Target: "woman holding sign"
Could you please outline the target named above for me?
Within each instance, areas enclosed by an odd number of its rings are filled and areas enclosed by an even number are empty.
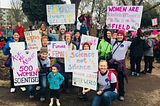
[[[10,47],[10,43],[12,43],[16,42],[14,43],[19,42],[23,42],[23,41],[20,37],[19,31],[14,30],[16,31],[13,32],[13,36],[11,37],[10,38],[8,42],[6,44],[3,49],[3,53],[4,55],[8,55],[11,56],[10,50],[11,48]],[[12,93],[14,93],[16,89],[15,90],[13,75],[13,71],[14,67],[13,66],[11,57],[7,57],[11,59],[10,66],[9,65],[10,69],[10,81],[11,79],[10,84],[11,86],[10,91]],[[26,91],[26,88],[25,87],[21,87],[22,92],[23,91]],[[25,50],[27,47],[27,45],[25,45]]]

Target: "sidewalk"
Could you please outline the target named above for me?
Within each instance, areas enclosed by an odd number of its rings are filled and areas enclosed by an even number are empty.
[[[153,74],[149,74],[147,73],[146,75],[142,74],[140,74],[140,77],[133,76],[129,76],[129,81],[128,85],[125,81],[125,90],[126,92],[125,97],[125,101],[119,101],[118,99],[113,102],[112,106],[160,106],[160,64],[157,64],[157,63],[153,65],[157,68],[153,69]],[[9,88],[5,87],[0,87],[0,106],[48,106],[49,102],[49,90],[47,89],[46,97],[46,101],[44,102],[40,102],[39,99],[39,95],[36,93],[35,99],[31,100],[28,96],[29,96],[28,91],[26,92],[22,92],[18,86],[15,93],[11,93],[9,92]],[[61,106],[91,106],[92,101],[94,97],[95,93],[94,91],[89,92],[88,94],[89,100],[87,101],[82,101],[78,99],[77,95],[77,91],[78,91],[77,87],[74,87],[70,88],[70,93],[68,94],[64,93],[66,92],[60,93],[60,98]]]

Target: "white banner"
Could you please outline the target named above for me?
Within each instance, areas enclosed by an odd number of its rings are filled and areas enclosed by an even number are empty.
[[[96,50],[93,51],[89,50],[84,50],[80,51],[78,50],[74,50],[72,51],[65,51],[65,72],[72,72],[78,70],[88,72],[97,72],[98,70],[98,51]]]
[[[56,5],[46,5],[47,11],[47,21],[48,21],[50,25],[63,24],[74,24],[75,22],[75,4],[60,4]]]
[[[80,87],[87,88],[94,90],[97,90],[97,73],[86,72],[78,71],[73,71],[73,76],[72,85]]]
[[[35,30],[37,31],[28,31],[24,33],[25,35],[26,40],[27,44],[27,48],[28,46],[29,50],[33,49],[37,49],[35,50],[40,51],[41,46],[42,48],[41,39],[41,33],[40,35],[39,30]]]
[[[47,43],[48,51],[48,56],[51,57],[64,57],[64,52],[67,51],[68,51],[68,44],[64,41],[51,41],[53,42],[49,42]]]
[[[114,29],[129,30],[133,31],[138,29],[139,27],[140,29],[141,21],[142,14],[143,8],[143,6],[109,6],[107,7],[106,24],[109,29]]]
[[[39,83],[39,79],[38,72],[34,71],[38,68],[37,57],[37,51],[35,50],[23,50],[19,51],[12,51],[12,60],[14,68],[13,72],[14,80],[14,84],[15,86],[28,85],[37,84]]]
[[[98,39],[99,38],[90,36],[84,35],[82,35],[80,47],[81,51],[82,49],[82,43],[87,42],[91,42],[92,43],[91,48],[91,50],[97,50]]]

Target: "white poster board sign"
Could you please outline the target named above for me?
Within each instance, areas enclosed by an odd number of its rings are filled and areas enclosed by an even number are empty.
[[[14,80],[14,84],[15,86],[28,85],[37,84],[39,83],[39,79],[38,72],[34,71],[38,68],[37,57],[37,51],[35,50],[21,50],[17,51],[12,51],[12,60],[14,68],[13,72]]]
[[[91,48],[91,50],[97,50],[98,39],[99,38],[90,36],[84,35],[82,35],[80,46],[81,51],[82,49],[82,43],[87,42],[91,42],[92,43]]]
[[[52,41],[51,43],[51,41],[47,43],[48,51],[48,56],[51,57],[60,57],[60,58],[64,57],[65,50],[66,51],[68,51],[68,44],[64,41]]]
[[[10,48],[11,48],[10,52],[11,54],[13,50],[25,50],[25,43],[23,42],[12,42],[14,43],[9,43]]]
[[[65,51],[65,72],[72,72],[78,70],[88,72],[97,72],[98,70],[98,51],[96,50],[81,50],[83,51],[77,50],[73,50],[75,51]]]
[[[143,8],[143,6],[109,6],[107,7],[106,24],[109,29],[114,29],[129,30],[133,31],[138,29],[139,27],[140,29],[141,21],[142,14]]]
[[[74,24],[75,22],[75,4],[60,4],[56,5],[46,5],[47,11],[47,21],[48,21],[50,25],[61,24]]]
[[[78,71],[73,71],[73,76],[72,85],[75,86],[86,88],[92,89],[93,90],[97,90],[97,73],[86,72]]]
[[[154,26],[158,25],[158,23],[157,18],[153,18],[155,19],[152,19],[152,26]]]
[[[41,39],[41,35],[38,30],[34,31],[28,31],[24,33],[25,35],[26,40],[27,44],[27,46],[29,49],[29,50],[33,49],[37,49],[35,50],[40,51],[41,46],[42,48]]]

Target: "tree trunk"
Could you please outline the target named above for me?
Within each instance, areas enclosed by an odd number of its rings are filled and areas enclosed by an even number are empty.
[[[93,0],[91,12],[91,22],[92,20],[92,16],[95,5],[95,0]]]
[[[122,0],[122,3],[125,5],[127,5],[125,1],[126,0]]]
[[[135,0],[132,0],[132,5],[135,5]]]
[[[75,21],[77,21],[78,11],[79,5],[81,1],[82,0],[70,0],[72,4],[75,4]]]

